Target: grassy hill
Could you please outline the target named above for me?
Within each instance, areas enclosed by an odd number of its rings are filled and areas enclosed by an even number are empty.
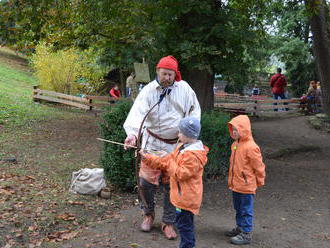
[[[0,247],[13,247],[17,248],[34,247],[42,247],[46,248],[63,247],[59,241],[63,241],[61,235],[70,235],[72,239],[85,226],[104,216],[109,209],[110,202],[95,196],[74,195],[68,192],[72,172],[84,168],[93,168],[97,166],[102,144],[96,140],[98,127],[98,119],[91,113],[72,108],[49,104],[37,104],[32,101],[32,86],[37,84],[37,80],[33,76],[26,59],[5,48],[0,48],[0,189]],[[65,216],[70,213],[70,222]],[[112,199],[111,206],[115,204]]]
[[[25,125],[32,121],[45,119],[60,114],[60,111],[54,108],[34,103],[32,100],[32,86],[38,84],[37,81],[29,70],[28,63],[25,58],[15,55],[15,53],[8,49],[4,48],[0,48],[0,125],[4,126],[19,125]]]

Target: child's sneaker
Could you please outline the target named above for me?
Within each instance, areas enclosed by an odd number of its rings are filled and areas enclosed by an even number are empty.
[[[240,233],[234,237],[231,238],[231,243],[237,245],[241,245],[250,244],[251,242],[252,237],[251,233],[242,232]]]
[[[234,237],[241,233],[243,231],[238,227],[235,228],[230,231],[226,231],[225,234],[224,232],[225,236],[230,237]]]

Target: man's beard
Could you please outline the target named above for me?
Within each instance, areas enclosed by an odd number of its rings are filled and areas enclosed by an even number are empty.
[[[165,82],[161,82],[161,86],[164,88],[166,88],[172,85],[173,85],[174,81],[173,82],[169,81],[163,81]]]

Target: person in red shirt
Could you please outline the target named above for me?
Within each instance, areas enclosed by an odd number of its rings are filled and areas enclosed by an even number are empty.
[[[116,83],[112,89],[111,87],[110,93],[109,91],[111,97],[116,98],[114,99],[118,99],[122,96],[121,95],[119,88],[117,84]]]
[[[270,80],[270,85],[272,89],[273,97],[275,100],[280,99],[286,99],[285,93],[285,89],[287,85],[287,81],[286,77],[282,74],[281,75],[282,70],[281,68],[277,68],[277,73],[272,76]],[[274,111],[278,111],[278,109],[274,109]],[[274,105],[277,105],[277,103],[274,103]],[[287,103],[284,103],[284,105],[287,105]],[[288,110],[287,108],[286,110]]]

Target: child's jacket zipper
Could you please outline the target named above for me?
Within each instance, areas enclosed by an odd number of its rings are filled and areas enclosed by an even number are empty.
[[[234,174],[235,161],[237,146],[238,148],[238,140],[236,145],[235,143],[234,150],[233,162],[232,169],[232,178],[231,183],[233,188]]]

